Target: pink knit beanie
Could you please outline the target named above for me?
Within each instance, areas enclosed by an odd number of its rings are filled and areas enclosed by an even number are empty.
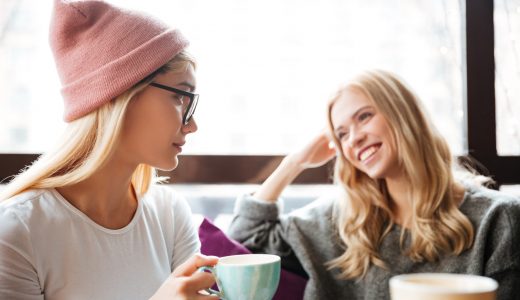
[[[50,42],[62,85],[62,93],[65,105],[64,120],[69,122],[88,114],[121,94],[166,63],[186,47],[188,42],[179,31],[171,29],[164,24],[145,15],[115,7],[105,2],[92,0],[76,1],[54,0],[54,10],[50,28]]]

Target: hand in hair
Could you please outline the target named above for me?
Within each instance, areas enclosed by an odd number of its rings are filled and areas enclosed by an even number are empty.
[[[197,272],[198,268],[204,266],[213,266],[218,262],[218,258],[213,256],[205,256],[200,254],[196,254],[174,270],[173,272],[166,280],[152,297],[150,300],[180,299],[184,300],[193,299],[201,300],[206,299],[218,299],[218,297],[210,295],[204,295],[198,292],[200,291],[209,288],[213,285],[215,281],[213,275],[205,272]]]
[[[286,159],[291,161],[294,164],[303,169],[320,167],[329,161],[336,156],[336,151],[335,147],[331,143],[331,139],[326,131],[322,131],[321,133],[316,136],[306,145],[300,150],[289,155]]]
[[[336,156],[336,151],[334,147],[331,147],[330,139],[328,135],[324,130],[319,135],[315,136],[309,143],[300,150],[286,156],[282,162],[277,168],[261,186],[258,191],[254,194],[254,197],[270,202],[274,202],[278,199],[284,188],[288,185],[304,170],[308,168],[313,168],[321,166]]]

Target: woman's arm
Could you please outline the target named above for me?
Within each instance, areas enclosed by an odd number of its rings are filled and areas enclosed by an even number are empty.
[[[281,256],[283,267],[299,274],[304,273],[299,262],[294,254],[291,246],[287,242],[289,234],[291,218],[285,216],[281,218],[277,200],[284,189],[288,185],[305,169],[321,166],[334,157],[336,153],[334,149],[329,146],[329,139],[325,133],[321,133],[301,150],[287,156],[273,173],[262,185],[254,195],[242,195],[237,201],[235,212],[236,214],[229,228],[228,233],[232,238],[238,241],[254,252],[271,253]]]
[[[40,286],[38,276],[34,267],[26,258],[17,251],[0,241],[0,299],[25,300],[43,300],[44,296]]]
[[[333,158],[337,154],[334,148],[330,147],[330,140],[325,132],[322,132],[311,140],[304,148],[285,157],[281,163],[277,168],[260,187],[258,191],[254,194],[254,198],[270,202],[276,202],[283,191],[302,171],[308,168],[315,168],[321,166]]]

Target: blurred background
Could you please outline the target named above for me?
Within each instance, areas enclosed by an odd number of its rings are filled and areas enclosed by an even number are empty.
[[[179,188],[193,198],[206,199],[194,210],[213,212],[217,206],[229,212],[232,198],[239,192],[252,189],[272,170],[281,156],[298,148],[325,126],[325,103],[339,85],[364,69],[379,68],[397,73],[412,87],[423,101],[437,127],[444,134],[456,156],[475,155],[500,180],[500,174],[512,173],[501,166],[515,164],[520,171],[520,44],[520,0],[282,0],[223,0],[219,1],[203,0],[108,0],[117,5],[146,12],[181,30],[191,42],[189,50],[198,60],[197,76],[200,99],[195,116],[200,130],[188,139],[178,175]],[[0,176],[4,179],[49,148],[60,135],[64,127],[60,86],[48,44],[48,31],[52,0],[0,0],[0,168],[6,166]],[[296,207],[322,193],[330,181],[330,166],[324,172],[310,176],[304,187],[292,186],[286,194],[289,199],[306,199],[296,203]],[[481,49],[491,49],[491,71],[469,73],[469,53],[477,53],[477,64],[489,59]],[[504,175],[501,184],[507,190],[520,182],[519,176]],[[479,87],[485,85],[493,91],[491,97],[480,97]],[[471,18],[480,18],[480,14],[491,14],[491,21],[474,22]],[[217,205],[206,205],[216,194],[222,201]],[[245,168],[238,166],[243,162],[252,162],[256,163]],[[492,136],[492,141],[479,139],[479,135]],[[228,173],[251,173],[241,177]],[[481,115],[491,108],[491,117]],[[472,125],[481,122],[484,130]],[[218,168],[220,172],[207,172]]]

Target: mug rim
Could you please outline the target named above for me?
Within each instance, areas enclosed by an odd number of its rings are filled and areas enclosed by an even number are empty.
[[[256,254],[252,253],[254,254],[242,254],[220,257],[218,262],[217,265],[228,266],[244,266],[263,265],[275,263],[281,261],[280,257],[278,255],[268,254]],[[269,259],[271,259],[267,261],[255,262],[246,263],[246,264],[242,263],[238,263],[226,262],[226,260],[231,260],[235,258],[240,257],[242,258],[246,256],[249,257],[253,256],[256,257],[261,257]]]
[[[394,276],[390,279],[389,284],[390,288],[397,288],[404,289],[408,291],[419,291],[438,294],[454,294],[458,295],[471,294],[487,293],[496,291],[498,288],[498,284],[494,279],[487,277],[478,275],[468,274],[440,273],[414,273],[412,274],[403,274]],[[437,279],[442,278],[450,280],[460,279],[465,280],[476,280],[477,282],[472,289],[454,288],[439,286],[433,286],[429,284],[413,283],[406,281],[411,278],[422,279]]]

